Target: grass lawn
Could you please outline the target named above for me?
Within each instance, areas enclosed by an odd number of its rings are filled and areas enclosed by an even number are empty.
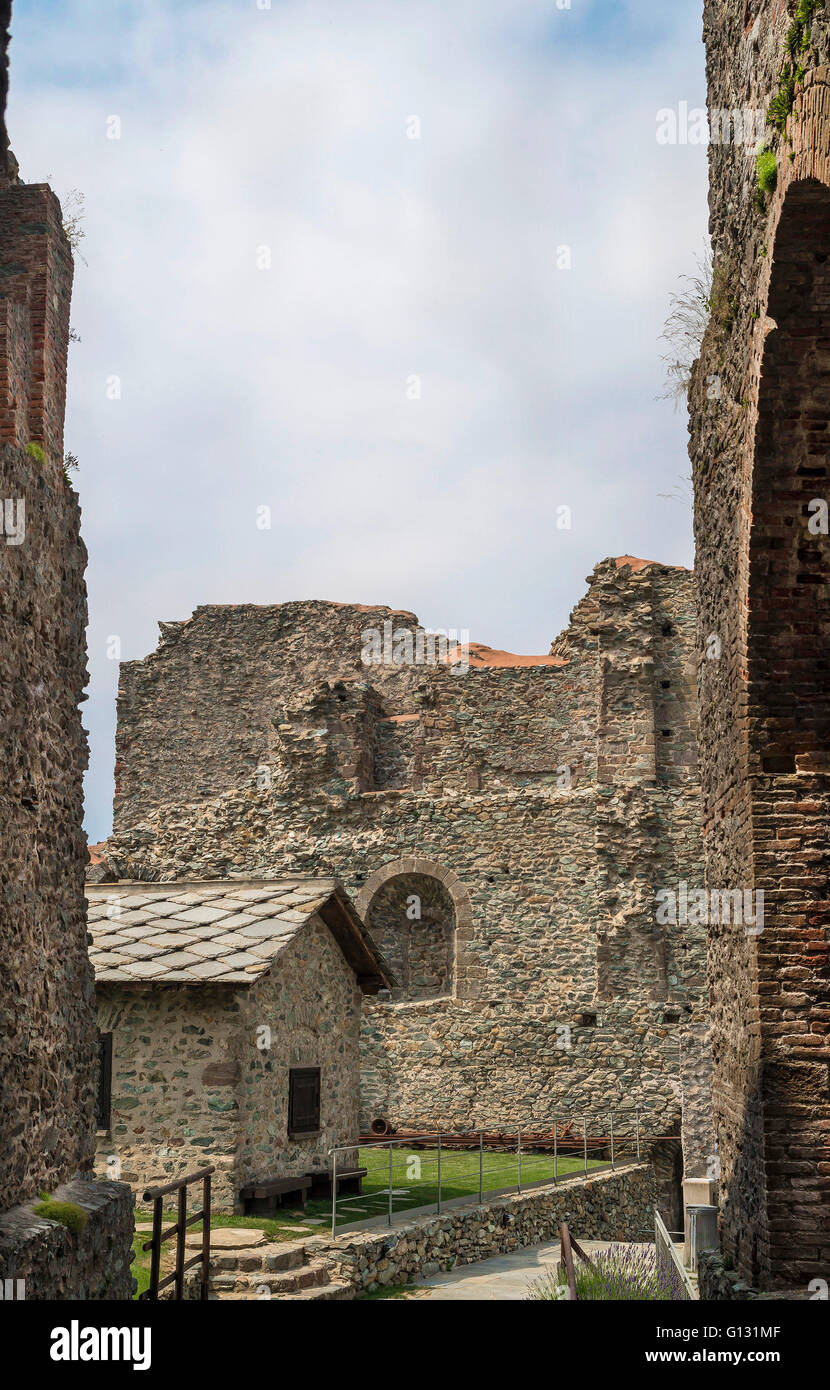
[[[437,1148],[412,1149],[403,1144],[392,1148],[393,1214],[437,1203]],[[330,1230],[331,1202],[327,1199],[310,1200],[304,1211],[298,1207],[281,1208],[275,1219],[212,1212],[211,1228],[235,1227],[263,1230],[270,1242],[285,1242],[316,1234],[326,1234]],[[389,1212],[389,1150],[372,1146],[360,1149],[360,1166],[368,1169],[361,1197],[348,1195],[338,1197],[337,1229]],[[444,1150],[441,1156],[441,1201],[479,1194],[479,1152]],[[483,1193],[518,1185],[517,1154],[484,1150]],[[522,1157],[522,1184],[554,1180],[554,1155],[526,1153]],[[149,1284],[150,1252],[140,1248],[150,1235],[150,1231],[138,1233],[134,1241],[135,1259],[132,1266],[140,1294]],[[558,1155],[557,1172],[559,1180],[585,1171],[582,1156]],[[175,1239],[163,1246],[162,1273],[170,1272],[175,1253]],[[136,1207],[135,1222],[152,1223],[152,1211]],[[176,1222],[176,1210],[164,1212],[164,1227]],[[604,1160],[588,1160],[589,1170],[607,1166]],[[197,1235],[202,1228],[196,1224],[188,1233]],[[391,1291],[384,1297],[407,1297]]]

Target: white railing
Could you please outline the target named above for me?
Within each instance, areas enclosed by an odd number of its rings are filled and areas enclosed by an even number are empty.
[[[694,1286],[678,1254],[673,1241],[658,1211],[655,1208],[655,1239],[656,1259],[658,1275],[664,1271],[673,1291],[676,1289],[678,1298],[684,1301],[695,1301],[698,1296]]]

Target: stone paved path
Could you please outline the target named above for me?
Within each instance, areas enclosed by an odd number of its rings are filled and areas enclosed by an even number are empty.
[[[558,1240],[551,1243],[525,1248],[508,1255],[496,1257],[470,1265],[462,1266],[448,1273],[432,1275],[427,1280],[429,1287],[420,1297],[434,1301],[456,1301],[522,1300],[527,1297],[533,1284],[553,1273],[559,1260],[560,1245]],[[582,1245],[587,1253],[607,1249],[612,1242],[582,1241]]]

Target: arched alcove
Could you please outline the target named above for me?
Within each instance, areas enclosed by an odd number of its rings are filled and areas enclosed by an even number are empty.
[[[825,515],[830,485],[830,189],[811,178],[794,184],[786,196],[776,237],[768,309],[770,324],[762,365],[753,476],[748,611],[749,773],[785,775],[830,767],[830,545]]]
[[[754,1187],[759,1192],[758,1169],[766,1171],[767,1222],[748,1223],[737,1237],[739,1266],[753,1279],[795,1281],[809,1272],[812,1247],[828,1244],[828,1207],[816,1206],[822,1186],[823,1129],[830,1118],[830,1095],[824,1038],[828,1005],[828,925],[830,921],[830,543],[827,520],[830,497],[830,189],[812,178],[795,181],[787,191],[775,240],[753,462],[746,643],[745,753],[749,784],[756,918],[763,892],[762,927],[750,944],[754,959],[753,998],[745,1002],[760,1024],[759,1091],[762,1140],[756,1147]],[[739,1151],[731,1176],[730,1194],[743,1187],[743,1209],[752,1210],[752,1171],[742,1169],[755,1142],[748,1125],[743,1156]],[[797,1177],[789,1174],[794,1154],[800,1162]],[[787,1210],[786,1230],[777,1217]]]
[[[419,857],[398,860],[386,865],[370,877],[358,896],[356,907],[368,929],[392,967],[400,986],[392,994],[393,1002],[449,997],[457,992],[457,940],[469,938],[472,926],[472,911],[469,898],[459,879],[451,870],[431,860]]]

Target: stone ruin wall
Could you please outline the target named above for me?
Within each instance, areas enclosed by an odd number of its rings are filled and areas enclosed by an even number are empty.
[[[711,145],[710,225],[715,261],[712,317],[691,389],[691,452],[695,484],[701,705],[701,767],[708,884],[765,891],[767,923],[757,938],[730,927],[711,929],[709,947],[712,1000],[713,1092],[719,1138],[723,1250],[745,1280],[767,1287],[827,1276],[830,1265],[830,1070],[827,928],[829,774],[828,643],[828,537],[809,533],[810,501],[828,496],[830,274],[830,13],[821,7],[798,35],[804,72],[784,141],[769,127],[779,172],[774,193],[758,194],[755,145]],[[751,107],[765,112],[777,90],[797,5],[758,0],[742,3],[707,0],[704,14],[710,111]],[[714,635],[722,646],[718,659],[706,659]]]
[[[0,535],[0,732],[3,778],[0,787],[0,884],[0,955],[4,968],[0,1124],[3,1140],[0,1186],[0,1211],[72,1176],[91,1162],[95,1036],[92,1011],[93,979],[87,956],[84,893],[85,840],[82,831],[82,776],[88,756],[79,708],[85,685],[86,553],[80,538],[78,500],[63,479],[63,411],[73,265],[57,199],[47,186],[8,184],[0,193],[0,500],[24,513],[25,534],[20,544]],[[44,449],[44,463],[25,451],[32,441]]]
[[[129,1190],[109,1187],[102,1197],[94,1184],[80,1181],[71,1190],[94,1214],[85,1239],[33,1216],[28,1204],[43,1188],[51,1192],[91,1171],[94,1151],[94,1088],[97,1051],[92,973],[87,954],[84,879],[86,848],[82,827],[82,775],[87,763],[87,746],[79,709],[86,683],[86,552],[79,535],[80,507],[63,474],[63,427],[73,262],[57,199],[48,186],[19,184],[3,123],[0,133],[0,510],[4,524],[0,539],[0,980],[0,1278],[25,1279],[27,1299],[64,1295],[67,1288],[99,1296],[130,1297],[130,1277]],[[9,4],[0,5],[2,108],[6,105]]]
[[[440,926],[451,903],[455,937],[446,996],[363,1001],[362,1121],[381,1116],[395,1127],[525,1123],[584,1112],[603,1133],[613,1109],[618,1133],[633,1133],[635,1108],[643,1111],[644,1133],[680,1133],[679,1054],[681,1035],[699,1012],[705,974],[700,930],[654,925],[654,890],[701,877],[692,659],[694,632],[692,575],[658,566],[633,569],[607,561],[598,566],[566,632],[539,666],[472,666],[466,676],[441,667],[362,667],[360,633],[387,621],[415,627],[414,615],[321,602],[199,608],[188,622],[162,625],[160,648],[145,660],[122,665],[118,712],[115,828],[101,872],[124,878],[210,877],[229,873],[335,875],[354,895],[371,931],[388,934],[390,904],[404,923],[406,899],[425,877],[437,883],[428,913]],[[711,1135],[702,1123],[696,1142],[702,1154],[711,1153]]]

